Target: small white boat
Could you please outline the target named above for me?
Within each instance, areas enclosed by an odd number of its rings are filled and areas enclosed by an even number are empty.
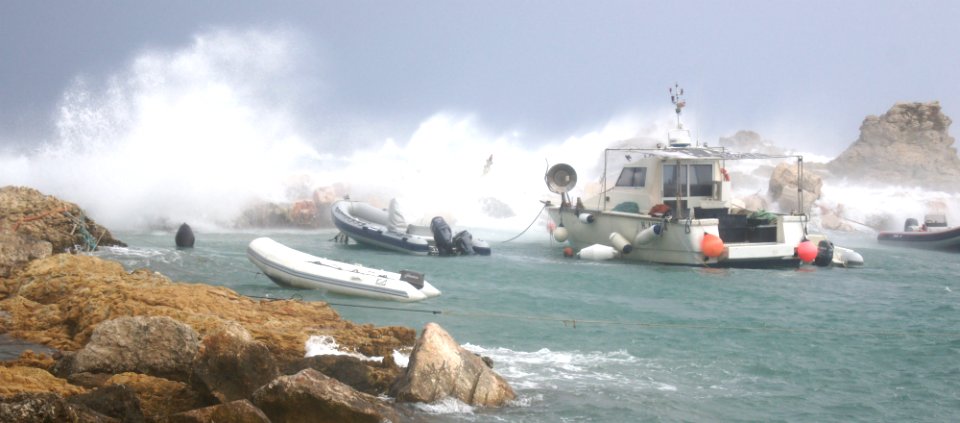
[[[404,270],[397,273],[350,264],[318,257],[290,248],[267,237],[261,237],[250,242],[247,251],[247,256],[266,276],[279,285],[287,287],[324,290],[341,294],[361,296],[371,298],[406,302],[417,301],[440,295],[440,291],[424,279],[422,273]]]

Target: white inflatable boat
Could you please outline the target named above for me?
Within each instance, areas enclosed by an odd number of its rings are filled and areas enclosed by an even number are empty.
[[[424,279],[421,273],[404,270],[397,273],[321,258],[290,248],[269,238],[261,237],[250,242],[247,251],[247,256],[262,272],[278,285],[289,287],[324,290],[341,294],[361,296],[370,298],[408,302],[421,300],[440,295],[440,291]]]

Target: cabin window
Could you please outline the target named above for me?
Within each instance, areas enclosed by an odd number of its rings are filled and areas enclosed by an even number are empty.
[[[628,167],[623,169],[617,181],[616,186],[621,187],[645,187],[646,167]]]
[[[679,196],[677,191],[679,187],[681,197],[696,196],[713,196],[713,173],[712,165],[708,164],[700,165],[683,165],[663,164],[663,197],[666,198]]]
[[[690,173],[689,196],[713,196],[713,184],[712,165],[690,165]]]

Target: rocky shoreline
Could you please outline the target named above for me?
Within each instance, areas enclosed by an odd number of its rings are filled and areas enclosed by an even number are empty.
[[[28,351],[11,360],[0,361],[0,421],[171,422],[257,421],[288,422],[310,421],[351,422],[416,420],[414,411],[404,403],[435,401],[449,396],[475,406],[503,406],[516,397],[511,387],[479,357],[463,349],[439,325],[427,323],[418,339],[413,329],[397,326],[377,327],[346,322],[324,302],[250,299],[224,287],[176,282],[147,268],[128,272],[118,263],[77,253],[78,221],[68,216],[83,216],[81,208],[27,188],[0,187],[0,335],[53,349],[51,354]],[[383,360],[363,360],[347,355],[304,357],[306,341],[312,336],[332,337],[344,350]],[[84,216],[86,231],[99,237],[99,245],[123,245],[104,229]],[[412,350],[407,368],[400,367],[392,360],[394,350]]]

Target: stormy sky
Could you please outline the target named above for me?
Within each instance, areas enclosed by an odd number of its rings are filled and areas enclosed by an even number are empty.
[[[521,134],[520,141],[528,146],[592,130],[623,113],[660,120],[669,108],[667,88],[678,82],[687,89],[690,118],[703,138],[709,140],[749,128],[778,143],[835,155],[856,139],[863,117],[884,112],[897,101],[940,101],[947,115],[960,117],[960,32],[960,2],[952,1],[531,1],[282,1],[44,2],[12,0],[0,4],[0,147],[25,150],[54,138],[65,97],[80,83],[102,90],[146,53],[174,55],[208,33],[257,31],[287,34],[286,54],[296,57],[286,69],[258,82],[259,102],[285,110],[303,134],[373,143],[392,137],[403,140],[434,113],[449,112],[473,116],[485,132]]]

